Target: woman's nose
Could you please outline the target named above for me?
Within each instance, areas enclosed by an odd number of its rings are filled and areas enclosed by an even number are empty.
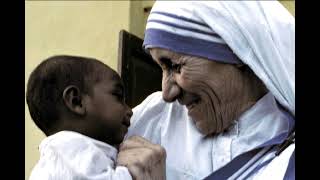
[[[179,95],[181,91],[180,87],[178,86],[176,82],[171,80],[172,81],[168,81],[164,82],[164,80],[162,84],[162,89],[163,99],[167,102],[172,102],[176,100]]]

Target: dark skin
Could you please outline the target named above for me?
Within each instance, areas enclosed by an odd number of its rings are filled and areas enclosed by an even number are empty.
[[[92,93],[86,94],[81,92],[78,87],[71,85],[67,86],[63,93],[63,101],[65,106],[61,110],[61,116],[59,123],[55,132],[66,130],[74,131],[109,144],[119,149],[119,153],[116,162],[118,166],[123,166],[127,167],[133,179],[136,180],[148,179],[153,180],[165,180],[165,169],[166,151],[160,145],[154,144],[143,138],[138,136],[133,136],[123,142],[122,142],[130,124],[130,119],[133,113],[131,109],[124,103],[123,84],[118,74],[108,67],[104,67],[100,74],[101,80],[92,87]]]
[[[163,99],[168,102],[172,102],[178,100],[180,104],[187,107],[189,116],[192,118],[198,130],[205,135],[211,135],[220,133],[227,129],[241,114],[257,102],[267,91],[262,82],[253,74],[242,70],[243,65],[234,65],[221,63],[198,57],[178,53],[160,48],[151,48],[150,52],[153,58],[163,70],[162,89],[163,95]]]
[[[94,84],[91,90],[91,93],[87,94],[81,92],[77,86],[71,85],[66,87],[63,93],[63,100],[65,107],[61,108],[60,118],[57,131],[62,130],[68,130],[75,131],[101,141],[117,147],[122,142],[130,124],[130,119],[132,115],[132,110],[125,104],[124,99],[123,85],[118,74],[112,70],[106,67],[101,71],[101,77],[100,81]]]

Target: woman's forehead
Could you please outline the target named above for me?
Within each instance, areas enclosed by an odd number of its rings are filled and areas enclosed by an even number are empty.
[[[189,56],[187,55],[186,55],[176,52],[166,49],[160,48],[151,48],[150,51],[151,55],[158,58],[165,57],[167,58],[178,59],[184,56]]]
[[[205,61],[211,61],[207,59],[202,57],[191,55],[180,53],[165,49],[161,48],[153,48],[149,50],[151,54],[155,60],[159,60],[161,58],[167,58],[174,62],[182,62],[198,60]],[[217,63],[218,62],[212,61],[210,62],[215,63]]]
[[[152,48],[150,49],[150,53],[156,56],[158,56],[171,55],[173,52],[169,50],[161,48],[159,48],[155,47],[157,48]]]

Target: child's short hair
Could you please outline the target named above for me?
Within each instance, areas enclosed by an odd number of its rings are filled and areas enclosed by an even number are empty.
[[[91,95],[92,86],[100,80],[102,67],[109,68],[108,66],[95,59],[77,56],[61,55],[50,57],[39,64],[31,74],[28,81],[26,97],[29,110],[31,117],[37,126],[48,136],[57,121],[60,118],[59,109],[64,106],[62,97],[64,89],[69,85],[76,85],[82,93]]]

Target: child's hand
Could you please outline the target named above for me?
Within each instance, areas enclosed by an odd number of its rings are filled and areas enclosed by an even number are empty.
[[[166,176],[165,171],[165,167],[166,153],[164,148],[159,145],[154,144],[143,138],[139,136],[132,136],[122,143],[119,148],[119,152],[117,160],[117,165],[123,166],[127,167],[134,180],[165,180]]]

